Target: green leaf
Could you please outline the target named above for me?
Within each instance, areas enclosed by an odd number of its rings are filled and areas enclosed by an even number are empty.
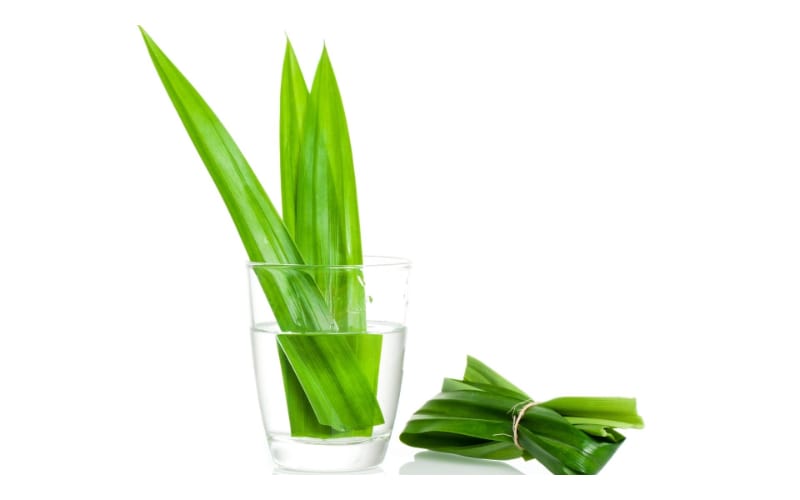
[[[347,124],[341,97],[327,50],[323,49],[307,103],[296,178],[297,186],[294,192],[295,241],[309,264],[324,266],[357,266],[363,262],[356,185],[351,147]],[[367,332],[365,293],[362,273],[356,268],[339,267],[333,270],[320,268],[315,274],[315,279],[337,323],[340,332],[363,333]],[[376,394],[383,338],[377,335],[352,335],[339,339],[349,343],[358,361],[352,369],[361,371]],[[291,68],[296,64],[293,53],[286,52],[291,61],[284,66]],[[298,89],[292,96],[303,96]],[[369,435],[370,430],[366,429],[361,434]],[[291,415],[292,423],[298,417]],[[290,103],[290,108],[299,108]]]
[[[292,238],[244,157],[220,121],[199,94],[144,30],[140,28],[151,59],[161,80],[193,143],[218,189],[235,224],[251,261],[281,264],[304,264],[303,259]],[[312,337],[306,341],[297,341],[305,345],[303,350],[284,342],[282,364],[293,367],[297,383],[304,388],[315,387],[313,391],[296,395],[305,398],[308,407],[326,420],[322,423],[345,429],[363,429],[365,419],[378,422],[374,415],[380,412],[375,399],[372,380],[365,380],[360,370],[346,370],[341,367],[359,367],[359,362],[348,342],[342,340],[338,346]],[[256,273],[281,329],[288,332],[335,332],[338,326],[312,276],[300,269],[279,270],[255,267]],[[304,357],[336,359],[331,364],[317,367],[310,364]],[[352,408],[360,408],[370,406],[363,415],[355,417]],[[331,398],[337,398],[336,404],[331,405]],[[288,386],[293,387],[291,379]]]
[[[309,92],[291,44],[287,36],[280,95],[280,150],[281,180],[282,208],[283,220],[290,235],[295,235],[295,230],[297,179],[298,166],[304,131],[303,124],[305,117]]]
[[[155,68],[198,153],[206,166],[230,214],[251,261],[294,264],[303,263],[302,257],[257,178],[239,149],[222,124],[200,95],[144,30],[140,29]],[[259,278],[282,329],[288,331],[316,331],[329,330],[335,322],[313,282],[307,274],[299,272],[290,275],[285,273],[277,275],[259,274]]]
[[[303,125],[308,97],[308,90],[290,41],[287,36],[280,93],[280,156],[282,207],[283,220],[290,235],[294,236],[295,232],[296,193],[299,156],[303,135]],[[279,355],[292,434],[296,436],[322,437],[334,433],[333,429],[320,424],[297,376],[283,349],[279,346]]]
[[[520,395],[522,399],[528,399],[528,396],[520,389],[479,360],[471,356],[468,356],[464,377],[464,381],[471,382],[480,382],[507,389]]]
[[[323,49],[312,86],[304,122],[304,137],[300,154],[300,166],[297,177],[296,202],[296,227],[295,241],[308,263],[327,266],[358,265],[363,263],[358,205],[353,160],[347,123],[339,90],[327,50]],[[331,308],[341,331],[360,333],[366,331],[364,289],[357,273],[332,273],[317,281]]]
[[[318,422],[341,432],[368,428],[384,421],[373,389],[357,369],[353,370],[352,359],[348,339],[353,334],[326,334],[284,335],[279,333],[278,341],[295,373],[304,375],[297,377],[304,393],[310,401],[318,401],[323,404],[312,405]],[[348,392],[358,394],[362,397],[344,399],[339,395]]]
[[[587,397],[561,397],[540,404],[543,406],[552,409],[575,422],[590,423],[595,420],[596,423],[609,422],[614,423],[604,425],[620,428],[643,428],[643,421],[637,412],[635,399],[629,398]]]
[[[475,358],[469,357],[464,380],[445,379],[442,391],[424,404],[411,418],[399,438],[407,445],[477,458],[506,460],[515,458],[536,459],[554,474],[596,474],[611,458],[625,438],[614,429],[616,423],[629,427],[642,420],[635,412],[635,401],[624,398],[560,398],[528,407],[518,424],[518,448],[513,439],[515,417],[519,416],[521,409],[530,399],[525,393],[499,374]],[[613,416],[617,421],[608,420]],[[561,411],[574,416],[566,416]]]

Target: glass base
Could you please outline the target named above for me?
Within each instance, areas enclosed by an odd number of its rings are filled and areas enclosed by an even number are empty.
[[[313,472],[323,473],[330,472],[351,472],[364,470],[375,467],[381,464],[387,451],[389,440],[389,434],[382,435],[365,438],[340,438],[330,439],[296,438],[286,435],[273,435],[268,435],[268,442],[273,461],[279,468],[292,471]]]

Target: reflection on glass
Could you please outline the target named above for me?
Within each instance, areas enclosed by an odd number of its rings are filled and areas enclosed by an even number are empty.
[[[521,471],[506,463],[495,461],[463,457],[456,455],[427,451],[415,454],[414,460],[401,466],[399,473],[403,475],[524,475]]]
[[[384,474],[385,471],[379,466],[357,471],[331,472],[327,471],[323,472],[299,471],[286,469],[278,467],[273,467],[273,475],[363,475]]]

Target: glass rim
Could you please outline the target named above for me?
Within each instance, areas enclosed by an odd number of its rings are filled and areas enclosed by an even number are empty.
[[[392,256],[364,255],[362,264],[347,264],[335,265],[313,264],[279,263],[275,263],[251,261],[246,262],[248,269],[262,268],[279,269],[330,269],[339,270],[375,268],[401,268],[409,269],[412,264],[411,260],[405,258]]]

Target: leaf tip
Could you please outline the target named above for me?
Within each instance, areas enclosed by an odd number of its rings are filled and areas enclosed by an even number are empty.
[[[329,63],[329,54],[328,54],[326,42],[323,41],[323,48],[320,61],[325,61]]]
[[[141,25],[137,25],[138,28],[149,51],[150,50],[157,45],[155,43],[153,40],[147,32]]]

